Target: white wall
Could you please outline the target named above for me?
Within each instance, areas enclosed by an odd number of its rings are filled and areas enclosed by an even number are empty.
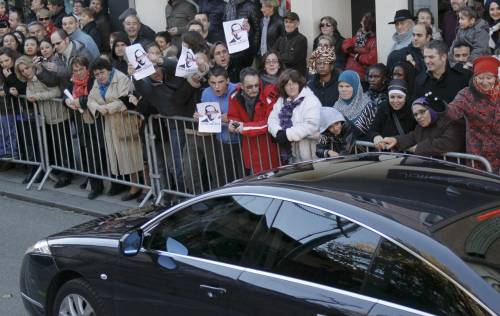
[[[307,37],[309,46],[309,52],[311,51],[314,38],[320,33],[318,28],[321,16],[331,16],[337,20],[340,33],[344,36],[348,36],[352,34],[351,11],[351,5],[350,0],[292,0],[291,5],[291,10],[297,13],[301,19],[301,24],[299,28],[300,32]]]
[[[167,0],[133,0],[135,3],[134,7],[137,9],[138,15],[142,22],[152,28],[155,32],[164,31],[166,28],[165,11],[165,7],[167,3]]]
[[[400,9],[408,9],[408,0],[376,0],[376,17],[377,39],[378,61],[384,63],[387,61],[387,57],[393,44],[392,38],[392,34],[396,32],[393,24],[387,24],[393,20],[396,11]]]

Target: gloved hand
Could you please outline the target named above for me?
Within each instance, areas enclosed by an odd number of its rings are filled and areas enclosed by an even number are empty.
[[[277,143],[280,145],[284,146],[290,143],[290,142],[287,137],[286,132],[286,130],[279,130],[277,133],[275,138]]]

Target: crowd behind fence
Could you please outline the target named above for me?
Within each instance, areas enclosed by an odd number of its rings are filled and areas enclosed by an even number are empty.
[[[0,112],[1,160],[31,166],[33,175],[27,185],[27,190],[43,174],[38,190],[42,188],[52,174],[81,175],[97,181],[108,181],[142,189],[146,194],[141,206],[154,195],[158,204],[167,193],[182,197],[190,197],[217,188],[242,177],[280,166],[282,161],[272,161],[271,157],[279,151],[279,147],[265,135],[251,139],[239,137],[225,144],[214,134],[198,132],[197,122],[190,118],[153,115],[146,119],[142,114],[131,111],[120,112],[110,117],[94,117],[87,111],[76,111],[63,106],[61,99],[53,99],[57,106],[31,104],[24,97],[16,98],[4,98]],[[491,164],[483,157],[462,153],[446,153],[440,158],[492,172]],[[373,143],[358,141],[354,151],[358,153],[377,151]],[[256,146],[256,150],[252,150],[251,146]]]

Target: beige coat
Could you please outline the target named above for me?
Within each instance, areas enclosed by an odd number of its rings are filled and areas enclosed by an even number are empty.
[[[37,103],[40,113],[44,116],[46,123],[50,125],[60,123],[68,119],[69,115],[67,108],[62,104],[62,101],[55,101],[51,99],[61,97],[61,92],[59,87],[49,87],[37,79],[36,74],[32,79],[27,82],[27,86],[26,93],[27,97],[33,96],[37,99],[36,103]]]
[[[103,100],[98,87],[98,83],[96,80],[88,96],[88,107],[94,116],[104,111],[105,129],[104,128],[106,148],[112,174],[117,175],[123,175],[132,174],[143,170],[144,166],[141,142],[139,136],[139,121],[133,116],[121,111],[126,108],[124,104],[119,98],[124,96],[128,96],[131,85],[130,79],[124,74],[114,69],[114,74]]]

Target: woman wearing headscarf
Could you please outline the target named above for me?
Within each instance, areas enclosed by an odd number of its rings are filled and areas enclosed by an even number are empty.
[[[346,56],[342,49],[342,45],[345,39],[342,36],[338,30],[338,23],[333,17],[329,16],[325,16],[320,19],[319,29],[321,33],[314,39],[313,44],[313,50],[316,50],[320,45],[320,37],[325,36],[329,36],[333,40],[332,45],[335,51],[336,59],[335,64],[335,68],[343,69],[346,61]]]
[[[309,60],[309,73],[312,74],[311,78],[308,82],[308,86],[318,98],[323,106],[333,107],[338,98],[338,87],[337,80],[339,75],[334,72],[336,54],[333,48],[318,47],[312,54]]]
[[[339,98],[336,102],[334,106],[344,117],[350,121],[357,130],[359,135],[361,137],[367,134],[371,127],[378,111],[377,107],[367,95],[363,93],[363,89],[361,85],[360,79],[357,73],[351,70],[346,70],[340,74],[338,81]]]
[[[500,61],[493,57],[489,56],[483,56],[474,60],[473,65],[473,76],[468,87],[461,90],[457,95],[453,101],[449,103],[447,110],[447,116],[454,121],[465,117],[467,121],[466,136],[466,147],[468,153],[483,156],[491,163],[494,172],[498,173],[500,169],[500,128],[499,120],[500,108],[500,86],[498,76],[498,69],[500,66]]]
[[[280,146],[280,151],[282,164],[310,160],[315,159],[316,143],[315,136],[317,136],[319,125],[321,103],[311,90],[306,85],[305,78],[297,71],[293,69],[287,69],[281,75],[278,81],[278,88],[280,96],[268,118],[268,130]]]
[[[391,70],[391,79],[397,79],[404,80],[407,85],[407,98],[411,103],[415,98],[415,90],[416,70],[414,66],[410,63],[406,61],[397,62]]]
[[[412,113],[418,124],[414,130],[405,135],[400,135],[393,137],[387,137],[382,140],[386,149],[390,149],[395,148],[400,151],[408,151],[417,155],[428,156],[433,156],[440,155],[447,152],[463,152],[465,148],[465,127],[462,120],[452,121],[445,114],[445,103],[438,101],[432,102],[426,97],[422,97],[415,100],[412,104]]]
[[[383,108],[378,112],[374,121],[373,126],[368,135],[378,149],[384,149],[383,138],[398,135],[405,135],[414,129],[416,124],[412,114],[409,100],[407,98],[407,86],[405,81],[397,79],[390,81],[388,90],[389,100]]]

